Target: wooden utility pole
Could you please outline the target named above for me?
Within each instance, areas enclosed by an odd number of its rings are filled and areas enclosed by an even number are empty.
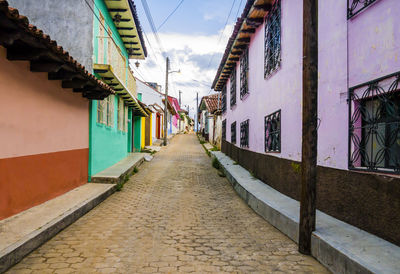
[[[169,59],[167,56],[166,61],[166,77],[165,94],[165,101],[164,118],[164,146],[167,146],[167,115],[168,97],[168,83],[169,65]]]
[[[302,156],[301,179],[300,217],[299,236],[299,251],[304,254],[311,254],[311,237],[312,233],[315,229],[316,217],[316,188],[317,166],[317,128],[318,102],[317,98],[318,92],[318,0],[303,0],[303,87],[302,128]]]
[[[199,115],[199,111],[197,110],[199,110],[198,101],[198,93],[197,91],[196,104],[196,108],[197,108],[196,112],[195,121],[197,121],[196,126],[196,133],[198,133],[198,126],[199,122],[198,119]]]

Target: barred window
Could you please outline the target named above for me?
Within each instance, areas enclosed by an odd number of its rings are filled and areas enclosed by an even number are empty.
[[[279,110],[265,117],[265,152],[280,152],[281,150],[281,110]]]
[[[264,78],[270,75],[280,67],[281,59],[281,5],[280,0],[276,0],[273,6],[267,16],[265,20],[265,40],[264,47],[265,45],[264,54],[265,52],[264,61]]]
[[[370,5],[377,1],[378,0],[349,0],[348,3],[348,13],[347,15],[348,19],[349,19],[356,15],[365,9]]]
[[[231,126],[231,142],[232,144],[236,144],[236,121],[232,123]]]
[[[221,94],[222,98],[221,97],[222,101],[222,105],[221,108],[222,112],[225,112],[226,110],[226,104],[227,104],[226,100],[227,102],[226,98],[227,92],[226,86],[225,84],[222,90],[222,96]],[[219,101],[219,98],[218,99]]]
[[[226,119],[222,121],[222,140],[226,140]]]
[[[249,93],[248,88],[248,74],[249,70],[248,53],[248,48],[246,48],[243,53],[240,60],[240,98],[242,99],[245,95]]]
[[[230,107],[236,105],[236,68],[234,68],[230,77]]]
[[[240,146],[246,148],[250,147],[249,146],[249,119],[246,120],[240,124]]]
[[[400,73],[390,75],[349,89],[350,102],[349,136],[350,141],[349,150],[349,168],[376,171],[390,172],[400,174]]]

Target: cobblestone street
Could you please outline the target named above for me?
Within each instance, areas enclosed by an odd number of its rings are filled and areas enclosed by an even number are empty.
[[[220,178],[194,134],[176,136],[168,147],[155,154],[153,161],[144,163],[125,185],[122,191],[114,194],[94,209],[39,248],[10,270],[9,273],[69,273],[116,272],[121,273],[192,272],[291,273],[327,273],[326,269],[313,258],[299,254],[297,250],[297,245],[252,211],[236,194],[226,178]]]

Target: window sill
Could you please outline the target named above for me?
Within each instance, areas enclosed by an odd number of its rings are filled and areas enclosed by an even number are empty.
[[[400,178],[400,174],[394,173],[394,171],[382,171],[384,170],[372,171],[364,170],[356,168],[349,168],[349,172],[350,171],[363,174],[368,174],[378,176],[383,176],[390,177],[398,179]]]

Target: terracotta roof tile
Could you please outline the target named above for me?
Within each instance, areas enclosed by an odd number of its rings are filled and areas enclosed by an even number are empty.
[[[221,106],[222,102],[221,97],[219,94],[211,94],[213,95],[205,96],[201,99],[205,102],[208,112],[210,113],[214,113],[216,111],[217,111],[221,110]],[[219,104],[218,102],[219,100]]]
[[[5,17],[12,21],[16,30],[20,31],[37,39],[37,43],[38,42],[49,50],[49,52],[53,54],[63,61],[63,63],[71,69],[73,69],[83,77],[94,84],[96,87],[102,89],[98,93],[98,97],[102,99],[110,94],[116,93],[111,87],[99,80],[92,74],[85,69],[85,67],[78,62],[65,51],[62,46],[57,45],[57,41],[51,40],[50,35],[44,34],[42,30],[31,24],[26,16],[20,15],[18,9],[10,7],[6,0],[0,0],[0,15]],[[2,40],[0,44],[7,48],[7,43],[3,43]],[[9,31],[9,29],[5,29],[5,32]],[[0,25],[0,29],[4,26]]]

